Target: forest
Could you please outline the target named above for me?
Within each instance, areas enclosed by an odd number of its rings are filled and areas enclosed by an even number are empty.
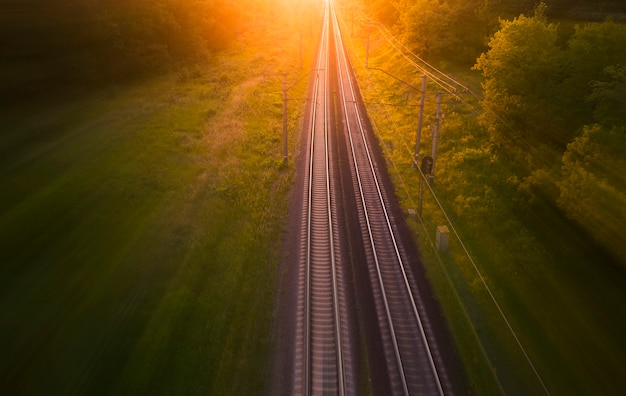
[[[616,1],[546,1],[538,4],[534,1],[495,1],[485,0],[409,1],[399,0],[394,2],[378,1],[370,4],[369,12],[395,32],[416,54],[432,62],[452,62],[463,68],[472,68],[482,75],[482,111],[478,119],[480,128],[488,132],[489,139],[474,169],[491,169],[495,162],[511,172],[494,172],[481,178],[485,190],[495,186],[512,201],[526,207],[555,208],[622,266],[626,266],[626,251],[621,244],[626,237],[623,227],[626,222],[626,54],[626,5]],[[475,149],[459,147],[458,156],[476,157]],[[488,205],[488,199],[476,200],[476,205]],[[467,193],[459,190],[457,199],[462,200]],[[494,210],[498,208],[474,207],[473,210]],[[468,174],[468,170],[458,170],[459,175]]]
[[[260,18],[276,11],[275,0],[261,1],[248,0],[233,2],[226,0],[193,0],[189,1],[167,0],[61,0],[52,2],[45,0],[8,0],[0,3],[0,63],[3,77],[0,81],[0,97],[3,102],[23,101],[46,92],[118,84],[201,62],[220,50],[227,48],[248,30],[253,28]]]

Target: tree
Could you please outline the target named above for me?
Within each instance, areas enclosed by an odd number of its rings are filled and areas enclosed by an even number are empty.
[[[400,5],[400,25],[405,41],[418,53],[427,58],[443,58],[460,62],[467,62],[474,59],[477,53],[483,49],[485,37],[490,33],[484,14],[478,12],[483,0],[469,0],[465,1],[457,0],[433,1],[426,0],[410,1],[405,0]]]
[[[594,109],[586,99],[592,94],[592,90],[597,89],[599,84],[607,83],[611,80],[615,80],[615,76],[610,73],[611,68],[626,65],[626,26],[609,21],[602,23],[594,23],[577,27],[575,33],[568,43],[567,58],[565,66],[566,79],[561,90],[562,94],[561,99],[570,110],[571,117],[569,121],[572,128],[578,129],[583,125],[591,123]],[[590,83],[596,81],[595,85]]]
[[[537,0],[483,0],[481,8],[483,13],[487,14],[492,20],[511,18],[525,13],[532,12],[533,8],[537,5]]]
[[[604,74],[608,77],[608,81],[592,81],[591,85],[593,90],[587,99],[594,104],[594,119],[599,123],[606,126],[613,126],[626,125],[626,66],[610,66],[604,69]]]
[[[546,6],[542,4],[536,10],[533,17],[520,16],[511,21],[501,20],[501,29],[495,33],[489,43],[489,50],[478,58],[474,68],[482,71],[485,80],[483,84],[484,94],[483,106],[485,110],[480,119],[481,124],[488,129],[495,144],[507,146],[524,151],[543,144],[564,146],[569,139],[569,131],[564,131],[555,115],[563,112],[554,102],[554,95],[562,77],[563,54],[557,43],[558,36],[556,25],[549,23],[544,15]]]
[[[399,11],[398,6],[396,1],[380,0],[372,0],[374,1],[364,2],[368,10],[369,14],[373,16],[376,20],[388,26],[392,26],[398,21],[399,17]]]
[[[560,193],[557,203],[567,216],[579,224],[599,243],[605,246],[622,261],[626,263],[626,253],[623,248],[623,242],[626,238],[626,231],[623,226],[626,222],[626,160],[623,154],[626,150],[626,128],[622,127],[607,128],[597,124],[584,128],[583,134],[569,144],[562,160],[562,180],[558,183]]]
[[[30,0],[26,1],[11,1],[0,7],[0,24],[1,60],[7,75],[0,84],[0,103],[10,102],[53,91],[79,87],[92,87],[103,84],[117,83],[169,70],[175,67],[200,63],[211,53],[227,48],[245,32],[250,32],[249,36],[260,34],[258,17],[269,19],[269,13],[285,18],[277,8],[279,0],[242,0],[238,2],[223,0]],[[283,0],[283,8],[288,0]]]

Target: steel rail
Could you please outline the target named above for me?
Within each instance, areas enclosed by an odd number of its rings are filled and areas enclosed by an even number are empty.
[[[356,170],[355,174],[359,188],[359,194],[365,214],[369,240],[373,250],[375,263],[384,304],[387,317],[387,322],[389,326],[396,359],[403,388],[405,394],[409,395],[407,382],[403,367],[402,360],[394,327],[388,300],[386,294],[380,267],[377,255],[368,214],[367,205],[364,197],[363,184],[361,180],[358,163],[354,160],[354,165]],[[351,145],[352,157],[356,159],[356,154],[351,134],[349,121],[345,120]],[[342,100],[344,109],[344,113],[348,118],[347,104],[345,92],[343,84],[340,84],[342,95]],[[343,73],[338,63],[338,69],[341,81],[343,78]],[[336,49],[338,60],[340,50],[336,40]],[[336,27],[339,25],[334,22]]]
[[[329,10],[326,6],[317,63],[317,73],[314,84],[311,120],[308,171],[305,282],[305,312],[303,366],[303,394],[308,395],[312,393],[326,393],[331,389],[341,396],[345,395],[346,391],[341,333],[336,255],[334,244],[335,240],[332,209],[329,128],[329,78],[328,74],[330,69],[328,49],[329,45]],[[334,334],[326,336],[321,340],[316,340],[314,327],[325,327],[324,318],[315,319],[315,295],[320,293],[319,289],[325,290],[328,285],[319,285],[315,283],[320,272],[325,273],[327,264],[326,258],[330,259],[331,290],[332,296],[332,319],[334,323]],[[322,355],[327,354],[325,342],[329,342],[328,337],[333,339],[335,346],[335,354],[336,374],[327,376],[324,372],[327,357]],[[328,257],[319,258],[315,251],[314,242],[319,240],[328,241]],[[323,173],[316,163],[319,151],[323,156]],[[323,126],[320,131],[317,127],[318,113],[322,111]],[[325,208],[321,209],[316,203],[321,196],[325,202]],[[317,358],[317,366],[321,365],[321,375],[315,371],[316,367],[315,355]],[[319,191],[323,183],[324,192]],[[322,183],[317,182],[323,177]],[[320,96],[320,89],[324,91]],[[321,107],[319,102],[320,98],[322,102]],[[316,147],[320,143],[322,147]],[[319,341],[320,345],[315,345]]]
[[[337,18],[333,8],[332,14],[338,70],[342,82],[344,74],[350,90],[352,100],[347,100],[344,84],[340,83],[341,88],[343,108],[346,119],[346,123],[359,190],[360,197],[364,212],[368,231],[368,236],[374,256],[375,264],[389,327],[392,338],[395,354],[404,393],[409,394],[408,385],[389,304],[387,297],[379,260],[376,250],[376,244],[372,230],[372,225],[368,211],[355,148],[349,119],[348,102],[353,103],[355,118],[358,123],[358,132],[361,137],[369,166],[369,170],[373,178],[380,205],[384,214],[386,224],[393,246],[415,319],[417,323],[422,341],[427,354],[429,364],[436,383],[437,390],[440,395],[444,394],[443,387],[439,375],[417,306],[407,274],[403,258],[399,248],[379,181],[376,172],[366,137],[365,128],[362,122],[354,88]]]
[[[328,151],[329,147],[328,139],[329,119],[329,102],[328,98],[329,86],[329,82],[328,73],[326,73],[325,104],[325,117],[324,122],[325,128],[326,172],[327,201],[329,224],[331,239],[330,247],[331,253],[331,268],[333,287],[333,304],[335,320],[335,326],[337,354],[338,378],[339,395],[342,396],[345,394],[345,382],[343,366],[343,355],[341,339],[341,335],[338,291],[337,278],[337,270],[333,240],[334,231],[332,221],[330,186],[329,155]],[[326,56],[326,69],[330,71],[328,54],[330,43],[327,37]],[[330,13],[329,8],[327,5],[327,15]],[[327,26],[327,35],[329,34],[329,30]]]

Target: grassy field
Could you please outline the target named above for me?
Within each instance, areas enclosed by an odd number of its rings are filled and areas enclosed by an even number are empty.
[[[621,371],[626,361],[625,321],[626,275],[597,254],[597,249],[567,221],[554,212],[520,207],[511,198],[510,185],[491,185],[484,189],[471,190],[488,180],[487,173],[508,172],[491,160],[484,149],[487,138],[475,123],[476,101],[470,98],[458,103],[444,98],[435,185],[433,189],[448,217],[427,188],[424,197],[422,221],[408,219],[426,263],[429,277],[441,302],[469,376],[473,394],[620,394],[626,385]],[[406,209],[418,207],[420,176],[411,166],[417,120],[419,93],[378,70],[382,69],[418,88],[422,76],[401,57],[372,29],[370,37],[369,70],[364,68],[367,31],[363,27],[347,40],[352,46],[352,57],[370,114],[385,152],[398,196]],[[422,154],[430,152],[436,87],[429,84],[423,131]],[[435,250],[435,229],[439,224],[456,228],[460,239],[451,231],[449,252],[441,254]],[[456,68],[452,73],[479,93],[480,75]],[[453,170],[457,173],[453,178],[445,173]],[[462,191],[464,195],[453,195],[451,191]]]
[[[309,72],[300,68],[299,47],[302,42],[305,69],[311,62],[317,40],[314,16],[306,15],[306,25],[293,14],[286,26],[264,30],[242,38],[235,49],[219,54],[205,64],[192,65],[173,73],[137,83],[76,96],[51,96],[36,103],[17,104],[0,112],[0,258],[3,274],[0,284],[1,387],[10,394],[265,394],[275,281],[289,189],[293,178],[293,160],[284,165],[282,154],[282,94],[279,73],[287,72],[290,89],[289,113],[290,149],[294,148],[307,84],[296,82]],[[311,24],[311,34],[295,34]]]

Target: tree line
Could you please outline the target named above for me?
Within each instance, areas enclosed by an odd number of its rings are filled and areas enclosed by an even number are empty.
[[[521,14],[532,14],[538,0],[443,0],[439,1],[423,0],[375,0],[365,3],[370,15],[389,26],[394,26],[403,37],[406,43],[423,56],[430,58],[445,58],[471,62],[484,50],[488,39],[499,27],[499,20],[504,19],[511,19]],[[608,18],[626,20],[626,3],[615,0],[544,0],[547,6],[546,17],[572,19],[583,21],[602,21]]]
[[[547,0],[537,5],[535,1],[476,0],[409,1],[398,0],[390,2],[377,1],[370,4],[370,12],[394,29],[409,47],[426,59],[451,61],[473,67],[483,76],[483,111],[477,122],[489,138],[484,143],[486,150],[479,150],[486,162],[493,163],[495,157],[499,164],[512,170],[514,176],[497,171],[487,177],[475,178],[482,183],[497,185],[514,184],[516,199],[531,205],[551,206],[565,215],[621,262],[626,264],[626,250],[621,246],[626,235],[626,120],[626,8],[624,2]],[[473,148],[468,148],[466,154],[471,157]]]
[[[0,81],[0,93],[3,101],[25,100],[42,92],[86,85],[116,84],[176,67],[202,61],[212,54],[229,46],[245,33],[259,24],[258,19],[272,14],[278,0],[245,0],[234,2],[223,0],[6,0],[0,4],[0,58],[4,76]]]

